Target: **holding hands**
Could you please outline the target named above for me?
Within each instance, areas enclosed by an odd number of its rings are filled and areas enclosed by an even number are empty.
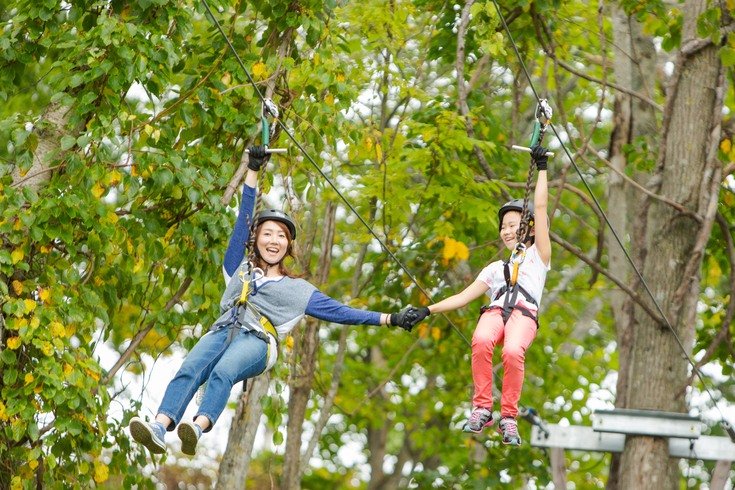
[[[394,313],[390,315],[390,324],[394,326],[398,326],[411,333],[412,328],[426,318],[431,313],[428,307],[424,307],[420,309],[409,305],[398,313]]]

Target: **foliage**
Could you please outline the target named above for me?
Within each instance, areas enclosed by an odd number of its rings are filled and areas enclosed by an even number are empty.
[[[0,36],[0,135],[2,142],[0,286],[2,297],[0,431],[0,488],[31,488],[37,476],[50,488],[88,488],[109,481],[124,487],[154,488],[150,474],[132,470],[149,464],[148,456],[128,439],[127,422],[141,407],[134,401],[119,420],[107,416],[117,391],[99,363],[96,345],[107,341],[123,355],[136,333],[152,327],[124,368],[138,374],[142,367],[135,357],[164,355],[174,341],[190,349],[197,339],[181,335],[183,325],[208,325],[215,318],[223,285],[219,274],[237,203],[221,202],[245,146],[258,135],[259,100],[199,2],[159,0],[74,1],[18,0],[0,10],[5,29]],[[349,2],[214,1],[215,13],[261,89],[275,79],[286,125],[418,280],[437,300],[462,289],[491,261],[502,257],[496,232],[501,189],[519,198],[524,191],[501,182],[524,182],[528,155],[507,151],[508,140],[525,142],[535,104],[522,89],[521,71],[491,2],[477,2],[467,35],[465,81],[483,69],[468,97],[469,116],[457,110],[456,29],[462,12],[436,0]],[[459,429],[469,413],[472,387],[469,348],[442,318],[408,333],[357,326],[350,333],[335,415],[320,436],[318,455],[325,464],[306,473],[303,488],[361,488],[359,466],[343,457],[358,444],[363,461],[370,457],[367,442],[384,431],[387,473],[400,472],[399,485],[488,488],[504,483],[546,485],[552,476],[545,455],[528,444],[509,450],[494,437],[469,437]],[[610,315],[597,311],[587,326],[579,321],[593,299],[608,292],[611,284],[576,266],[579,259],[555,245],[545,293],[549,299],[536,340],[527,353],[523,404],[538,408],[547,423],[589,424],[590,407],[605,405],[618,366]],[[540,91],[566,109],[570,142],[578,147],[592,128],[601,93],[599,85],[555,69],[540,51],[531,9],[547,24],[563,60],[584,64],[587,74],[601,79],[603,70],[586,55],[602,56],[595,5],[577,1],[533,2],[504,2],[503,15],[518,12],[510,27]],[[429,302],[368,235],[362,225],[340,204],[333,264],[325,293],[347,303],[359,253],[367,245],[365,264],[356,274],[361,293],[350,305],[385,312]],[[301,226],[322,215],[326,201],[338,198],[295,147],[283,136],[272,145],[288,147],[289,153],[270,164],[266,191],[274,188]],[[705,263],[701,314],[694,353],[707,348],[718,331],[728,296],[730,266],[721,232],[714,229]],[[564,192],[553,216],[552,230],[587,253],[597,246],[597,217],[577,194]],[[621,2],[672,50],[681,42],[681,13],[663,2]],[[306,425],[316,420],[333,371],[341,326],[323,325],[322,346]],[[596,488],[606,478],[606,459],[596,454],[568,453],[569,479],[580,489]],[[271,429],[284,428],[283,384],[298,368],[282,362],[277,389],[262,400]],[[11,176],[14,167],[24,179],[45,139],[57,143],[43,158],[50,179],[36,190]],[[278,479],[281,458],[264,449],[250,466],[252,480]],[[480,300],[448,316],[467,339],[472,336]],[[641,172],[651,170],[655,154],[646,141],[636,141],[625,150]],[[721,387],[724,400],[732,400],[732,356],[723,344],[714,354],[728,379]],[[604,196],[608,175],[602,167],[582,168],[597,197]],[[349,413],[390,374],[413,344],[418,343],[386,386],[350,417]],[[40,116],[56,103],[69,113],[63,127],[55,128]],[[590,143],[599,150],[607,147],[612,122],[603,118]],[[480,147],[499,180],[490,181],[472,150]],[[703,34],[714,36],[719,18],[710,14],[701,20]],[[732,224],[732,193],[723,192],[720,209]],[[735,45],[731,34],[720,53],[727,65]],[[318,247],[308,248],[310,237],[300,232],[299,248],[318,256]],[[558,157],[550,166],[550,178],[557,179],[565,162]],[[189,278],[176,306],[166,305]],[[570,173],[565,182],[582,189],[580,178]],[[472,139],[464,129],[469,119],[476,130]],[[531,426],[521,422],[521,433],[527,441]],[[571,355],[559,353],[564,342],[571,343]],[[283,432],[274,430],[272,442],[279,446]],[[606,19],[602,32],[610,39],[612,28]],[[609,92],[601,105],[613,108]],[[731,145],[720,156],[732,160]],[[726,105],[735,110],[732,92]]]

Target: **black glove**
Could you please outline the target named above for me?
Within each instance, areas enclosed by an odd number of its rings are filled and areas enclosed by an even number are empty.
[[[266,152],[266,147],[261,145],[256,145],[249,147],[249,157],[248,168],[255,171],[259,171],[262,167],[268,160],[269,156]]]
[[[534,161],[538,170],[547,170],[548,158],[547,154],[547,149],[542,146],[541,144],[537,143],[531,149],[532,160]]]
[[[421,322],[428,317],[431,313],[429,307],[424,307],[413,312],[409,321],[409,328],[412,329],[416,325]]]
[[[394,313],[390,314],[390,325],[395,326],[399,326],[410,333],[414,325],[413,321],[417,312],[420,310],[412,306],[408,306],[402,310],[398,313]]]

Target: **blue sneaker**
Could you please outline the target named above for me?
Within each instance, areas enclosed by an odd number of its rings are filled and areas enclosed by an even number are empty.
[[[466,432],[481,433],[485,427],[492,425],[494,421],[493,419],[492,412],[482,407],[476,407],[472,413],[470,419],[464,426],[463,431]]]
[[[181,451],[185,454],[192,456],[194,456],[196,452],[196,447],[198,440],[202,434],[202,430],[200,426],[192,422],[183,422],[179,424],[177,432],[182,444]]]
[[[153,454],[162,454],[166,452],[166,446],[164,441],[165,435],[165,429],[162,424],[157,422],[153,423],[148,423],[138,417],[131,418],[129,426],[130,433],[134,440],[144,446]]]
[[[502,440],[503,444],[521,446],[521,439],[519,435],[515,418],[508,416],[503,416],[498,423],[498,431],[502,436]]]

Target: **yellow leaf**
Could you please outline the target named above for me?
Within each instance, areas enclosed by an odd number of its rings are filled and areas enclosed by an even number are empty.
[[[144,128],[144,132],[149,136],[153,133],[153,127],[148,124],[146,124]]]
[[[724,153],[728,153],[731,149],[732,148],[732,144],[730,140],[728,139],[724,139],[721,143],[720,148]]]
[[[503,134],[499,134],[497,137],[498,141],[502,141],[501,142],[505,140],[505,138]]]
[[[99,375],[93,371],[89,370],[91,369],[87,369],[85,370],[88,375],[97,381],[99,380]]]
[[[137,168],[137,165],[132,165],[131,168],[131,175],[135,177],[138,177],[139,175]]]
[[[229,73],[225,72],[222,76],[221,79],[222,83],[227,86],[229,87],[229,86],[231,82],[231,76]]]
[[[91,190],[92,194],[96,197],[98,198],[104,193],[105,189],[98,183],[96,183]]]
[[[33,391],[37,394],[42,392],[43,390],[43,386],[44,385],[40,384],[36,386],[35,386]],[[34,461],[30,464],[35,463],[36,463],[37,466],[37,462],[35,461]]]
[[[12,337],[7,340],[7,345],[10,349],[14,350],[19,348],[21,344],[21,340],[20,337]]]
[[[376,141],[376,150],[377,160],[379,163],[382,159],[382,151],[380,143],[377,143]]]
[[[15,280],[12,282],[12,286],[14,291],[18,296],[22,293],[23,289],[23,285],[19,281]]]
[[[52,248],[51,246],[43,245],[40,248],[41,252],[44,253],[48,253],[50,252]]]
[[[340,74],[338,74],[336,78],[338,82],[339,81],[345,81],[345,79],[344,75]]]
[[[330,106],[333,106],[334,104],[334,97],[330,92],[325,98],[325,103]]]
[[[373,145],[373,142],[371,138],[369,137],[367,137],[365,141],[365,145],[366,149],[368,152],[372,149]]]
[[[40,324],[40,321],[38,317],[34,316],[32,320],[30,322],[30,326],[34,329],[38,328]]]
[[[29,312],[35,310],[36,306],[36,302],[34,300],[30,299],[26,299],[24,300],[23,300],[25,304],[26,310],[27,311]]]
[[[727,0],[727,8],[732,11],[733,10],[735,10],[735,0]]]
[[[456,254],[457,258],[461,260],[467,260],[469,257],[469,249],[464,243],[457,241]]]
[[[266,66],[263,62],[259,62],[254,65],[252,69],[252,73],[256,76],[260,77],[266,75],[267,73]]]
[[[315,66],[319,65],[319,55],[318,53],[314,53],[313,57],[313,61]]]
[[[109,471],[108,466],[104,464],[100,463],[99,465],[96,465],[94,479],[98,483],[102,483],[108,479]]]
[[[456,254],[456,250],[457,244],[456,240],[451,238],[447,238],[444,243],[443,258],[446,260],[452,259]]]
[[[13,264],[17,263],[24,258],[24,253],[23,251],[19,249],[15,249],[11,254],[11,256]]]
[[[65,329],[65,334],[67,338],[71,338],[75,333],[76,332],[76,328],[75,324],[68,324]]]
[[[22,227],[22,223],[20,219],[18,218],[17,218],[14,224],[13,229],[17,231],[21,229]]]
[[[291,350],[293,349],[294,341],[292,336],[290,335],[286,338],[285,345],[285,346],[287,350]]]
[[[153,134],[155,142],[157,143],[159,141],[160,137],[160,129],[157,128],[154,132]]]
[[[117,186],[122,179],[122,176],[120,172],[116,170],[114,170],[114,171],[106,175],[104,182],[105,184],[111,186]]]
[[[11,481],[11,490],[22,490],[23,486],[23,485],[19,476],[15,476]]]
[[[65,364],[63,369],[64,371],[65,376],[69,377],[68,376],[73,372],[73,369],[71,365],[69,364]]]
[[[50,291],[47,289],[40,288],[39,292],[38,293],[40,299],[44,301],[48,300],[48,299],[50,296]]]
[[[28,385],[33,382],[35,378],[34,378],[33,374],[29,373],[27,373],[24,378],[25,382],[25,385]]]
[[[103,285],[104,283],[100,277],[96,276],[94,276],[93,279],[93,283],[98,287]]]
[[[61,323],[57,322],[52,322],[49,326],[51,332],[54,337],[61,337],[65,335],[66,331],[64,327]]]
[[[170,240],[176,229],[176,226],[172,226],[167,232],[164,237],[164,241],[167,242]]]
[[[725,204],[729,207],[732,207],[735,203],[735,197],[734,195],[729,193],[725,193],[724,200]]]
[[[109,212],[106,218],[106,221],[111,224],[117,223],[119,219],[116,213],[112,212]]]
[[[437,327],[433,327],[431,333],[432,337],[437,341],[440,339],[441,335],[441,330]]]

